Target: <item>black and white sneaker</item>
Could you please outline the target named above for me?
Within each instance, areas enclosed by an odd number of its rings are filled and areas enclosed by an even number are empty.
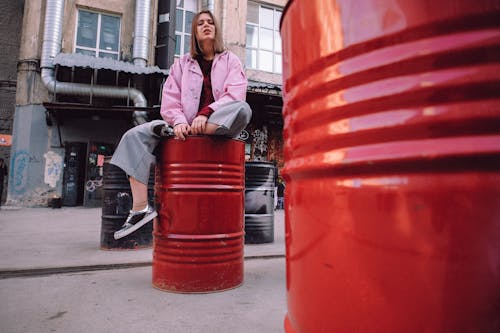
[[[168,126],[170,125],[163,124],[159,123],[161,124],[154,125],[152,129],[153,132],[156,136],[161,137],[168,137],[173,136],[175,135],[172,127]]]
[[[114,239],[117,240],[126,236],[130,234],[138,229],[150,221],[158,215],[155,209],[148,204],[147,207],[140,211],[133,211],[131,210],[126,220],[121,229],[114,233]]]

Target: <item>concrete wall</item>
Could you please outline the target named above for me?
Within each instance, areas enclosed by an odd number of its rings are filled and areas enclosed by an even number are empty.
[[[236,54],[240,59],[243,64],[245,64],[246,30],[247,4],[248,0],[215,0],[215,8],[216,14],[222,22],[223,37],[227,48]],[[282,84],[282,75],[250,69],[246,69],[246,73],[249,80],[277,84]],[[266,1],[255,1],[253,2],[284,8],[288,0],[268,0]]]
[[[17,72],[17,81],[16,104],[22,106],[32,104],[40,104],[48,99],[47,89],[44,87],[39,74],[40,70],[40,57],[43,38],[43,17],[45,10],[45,1],[39,0],[30,0],[25,3],[24,13],[22,21],[21,42],[19,53],[19,58]]]
[[[8,203],[16,205],[20,203],[27,206],[37,206],[41,197],[45,197],[56,190],[44,184],[43,177],[44,173],[45,161],[44,156],[47,152],[49,133],[47,126],[42,126],[45,122],[45,109],[40,105],[28,105],[24,106],[17,106],[15,111],[13,146],[10,166],[11,166],[9,177]],[[60,171],[62,170],[62,165],[59,165]]]
[[[120,49],[120,60],[127,61],[132,61],[134,31],[135,19],[134,15],[135,11],[135,0],[67,0],[65,8],[64,33],[62,46],[63,52],[68,53],[74,52],[74,47],[76,35],[76,30],[78,14],[78,9],[82,9],[86,10],[95,11],[102,13],[107,13],[120,16],[121,20]],[[156,30],[157,0],[151,0],[151,7],[150,34],[150,47],[148,52],[149,56],[148,65],[154,65],[154,45],[156,41]]]
[[[129,0],[66,0],[65,10],[64,29],[62,48],[62,52],[67,53],[73,53],[76,36],[76,30],[78,15],[78,9],[81,9],[117,15],[121,17],[120,54],[120,60],[132,61],[132,53],[134,22],[135,1]]]
[[[48,99],[48,95],[39,75],[40,56],[43,37],[43,17],[45,10],[45,1],[39,0],[30,0],[25,3],[22,21],[22,27],[20,39],[19,57],[17,69],[17,79],[16,102],[13,126],[13,139],[12,143],[7,204],[15,205],[36,206],[39,197],[49,195],[54,190],[45,185],[43,180],[45,161],[43,155],[48,152],[49,142],[49,130],[45,123],[45,108],[40,104]]]

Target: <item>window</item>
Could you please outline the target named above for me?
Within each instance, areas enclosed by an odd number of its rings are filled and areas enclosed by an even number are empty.
[[[75,49],[75,53],[106,58],[119,59],[119,53],[120,17],[88,11],[78,10],[78,16]]]
[[[283,10],[264,5],[248,1],[248,5],[246,31],[246,67],[269,72],[282,73],[282,59],[281,40],[279,32],[279,24]]]
[[[175,56],[179,57],[184,54],[189,52],[190,48],[191,38],[191,26],[193,18],[197,10],[198,5],[196,0],[177,0],[175,23],[176,23],[175,33],[176,37],[175,50]]]

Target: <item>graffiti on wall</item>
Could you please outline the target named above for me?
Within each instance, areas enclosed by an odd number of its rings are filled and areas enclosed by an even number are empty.
[[[16,194],[23,194],[27,191],[28,177],[28,165],[30,161],[30,157],[27,151],[21,150],[20,151],[16,151],[11,159],[11,168],[10,180],[9,180],[11,191]]]
[[[267,161],[267,140],[268,142],[267,127],[263,125],[262,129],[258,129],[254,130],[252,134],[253,138],[254,154],[253,159],[256,161]]]
[[[63,168],[63,157],[58,154],[52,151],[48,151],[44,156],[46,161],[45,168],[44,182],[55,189],[57,182],[61,177],[62,172]]]
[[[86,190],[89,192],[94,192],[98,187],[102,187],[103,185],[103,178],[99,178],[101,179],[89,180],[86,183]]]
[[[275,162],[277,166],[281,169],[284,165],[283,154],[283,137],[281,128],[274,128],[268,129],[268,157],[269,161]]]

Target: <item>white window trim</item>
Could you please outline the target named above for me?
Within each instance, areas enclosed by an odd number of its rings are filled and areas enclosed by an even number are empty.
[[[117,56],[117,60],[120,60],[121,33],[121,27],[122,21],[120,15],[113,14],[96,11],[77,8],[77,16],[75,24],[74,43],[73,48],[73,52],[76,53],[76,48],[84,50],[93,51],[96,53],[95,57],[98,57],[100,52],[116,54]],[[97,25],[96,48],[93,48],[82,46],[77,45],[78,28],[80,12],[85,12],[94,13],[98,15]],[[116,17],[119,19],[118,38],[118,50],[116,51],[104,50],[99,48],[100,43],[101,21],[101,15],[104,15]]]
[[[276,63],[275,58],[277,55],[282,56],[282,52],[275,51],[275,39],[274,41],[275,36],[274,32],[279,32],[279,30],[275,30],[274,25],[274,21],[273,22],[273,37],[272,50],[265,48],[260,48],[260,32],[261,28],[260,13],[260,8],[262,7],[273,10],[273,21],[275,17],[275,11],[283,12],[283,8],[266,4],[261,3],[254,1],[248,1],[257,5],[259,10],[259,23],[257,24],[250,22],[246,21],[245,26],[245,32],[246,30],[246,26],[250,25],[251,26],[257,27],[257,47],[253,47],[246,45],[245,50],[252,50],[257,52],[256,67],[250,67],[249,64],[245,64],[249,70],[250,69],[271,73],[276,74],[282,74],[282,72],[278,72],[275,67]],[[270,72],[265,70],[259,69],[259,50],[268,51],[272,52],[273,56],[272,65],[273,70]],[[264,27],[263,27],[265,29],[269,29]]]

